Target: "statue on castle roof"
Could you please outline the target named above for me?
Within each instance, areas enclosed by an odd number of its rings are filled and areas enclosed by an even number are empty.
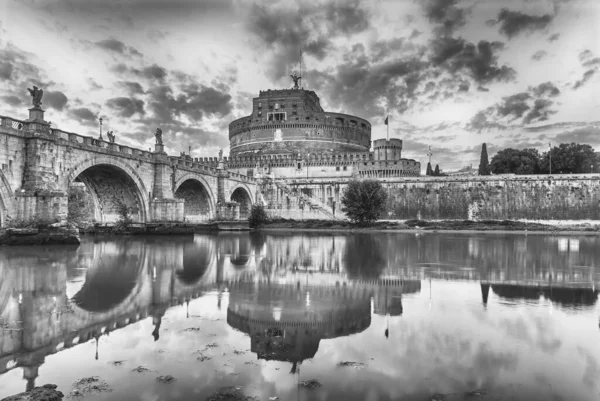
[[[220,162],[223,158],[223,149],[220,149],[218,155],[218,159]]]
[[[303,77],[293,74],[289,76],[293,79],[294,85],[293,89],[299,89],[299,82],[302,78]]]
[[[162,135],[162,130],[159,128],[157,128],[155,134],[156,139],[156,143],[157,145],[161,145],[163,144]]]
[[[41,107],[41,101],[43,94],[43,90],[34,85],[33,88],[34,89],[28,88],[29,93],[32,97],[32,100],[33,106],[38,108]]]

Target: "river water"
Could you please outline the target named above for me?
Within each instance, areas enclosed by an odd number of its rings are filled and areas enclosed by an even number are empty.
[[[600,399],[600,308],[597,301],[600,278],[600,239],[596,236],[563,236],[512,234],[372,233],[279,233],[262,234],[232,233],[186,237],[86,237],[80,246],[0,248],[0,398],[51,382],[74,400],[226,400],[230,399],[281,400],[540,400],[591,401]]]

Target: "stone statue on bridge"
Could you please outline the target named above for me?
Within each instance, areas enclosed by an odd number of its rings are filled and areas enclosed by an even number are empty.
[[[294,74],[292,75],[290,75],[294,83],[294,85],[293,89],[299,89],[299,82],[302,78],[303,77]]]
[[[162,132],[163,131],[159,128],[157,128],[155,134],[156,140],[156,144],[159,145],[163,145]]]
[[[109,131],[107,132],[107,136],[108,138],[110,143],[114,143],[115,141],[115,134],[114,136],[113,131]]]
[[[32,97],[32,102],[34,107],[39,108],[41,107],[41,102],[43,94],[43,90],[34,85],[33,88],[34,89],[28,88],[29,93]]]

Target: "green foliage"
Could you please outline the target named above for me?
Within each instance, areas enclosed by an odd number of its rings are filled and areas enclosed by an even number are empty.
[[[265,224],[269,221],[267,214],[263,205],[257,204],[252,206],[248,220],[250,228],[257,228]]]
[[[431,176],[433,175],[433,171],[431,165],[431,164],[429,161],[427,165],[426,174],[427,176]]]
[[[440,176],[440,172],[439,165],[436,165],[435,169],[433,173],[434,176]]]
[[[578,174],[589,173],[597,170],[600,163],[600,159],[590,145],[573,143],[563,143],[558,146],[553,147],[551,150],[540,155],[536,149],[525,149],[521,150],[508,148],[500,151],[493,157],[490,164],[491,170],[494,174],[506,174],[510,173],[519,174],[546,174],[550,173],[550,157],[551,155],[552,174]]]
[[[540,174],[540,157],[539,152],[535,149],[525,149],[521,150],[508,148],[500,151],[495,155],[492,158],[490,165],[491,172],[495,174]]]
[[[376,221],[385,210],[387,199],[387,194],[380,181],[370,179],[364,180],[350,180],[343,193],[341,210],[345,213],[352,222],[361,225],[366,225]]]
[[[573,143],[563,143],[558,146],[552,148],[549,152],[545,152],[541,158],[540,167],[541,172],[546,174],[550,171],[549,160],[551,154],[552,174],[578,174],[589,173],[597,170],[600,159],[596,154],[594,150],[590,145]]]
[[[68,210],[67,221],[79,227],[83,227],[89,225],[91,204],[91,197],[86,187],[78,186],[70,186],[68,192]]]
[[[490,175],[491,173],[489,161],[488,156],[486,143],[483,143],[481,152],[479,168],[479,172],[478,170],[479,175]]]
[[[113,229],[114,231],[118,232],[126,230],[133,222],[131,215],[131,207],[127,205],[124,196],[119,194],[113,194],[111,199],[116,208],[117,212],[119,216],[118,220]]]

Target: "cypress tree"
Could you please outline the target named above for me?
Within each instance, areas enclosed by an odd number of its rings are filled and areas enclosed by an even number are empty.
[[[433,172],[430,162],[428,162],[426,171],[426,175],[429,176],[433,175]]]
[[[436,165],[433,175],[436,176],[440,176],[440,172],[439,165],[436,164]]]
[[[479,175],[491,175],[491,173],[488,156],[486,144],[487,143],[483,143],[481,153],[479,168],[479,172],[478,170]]]

